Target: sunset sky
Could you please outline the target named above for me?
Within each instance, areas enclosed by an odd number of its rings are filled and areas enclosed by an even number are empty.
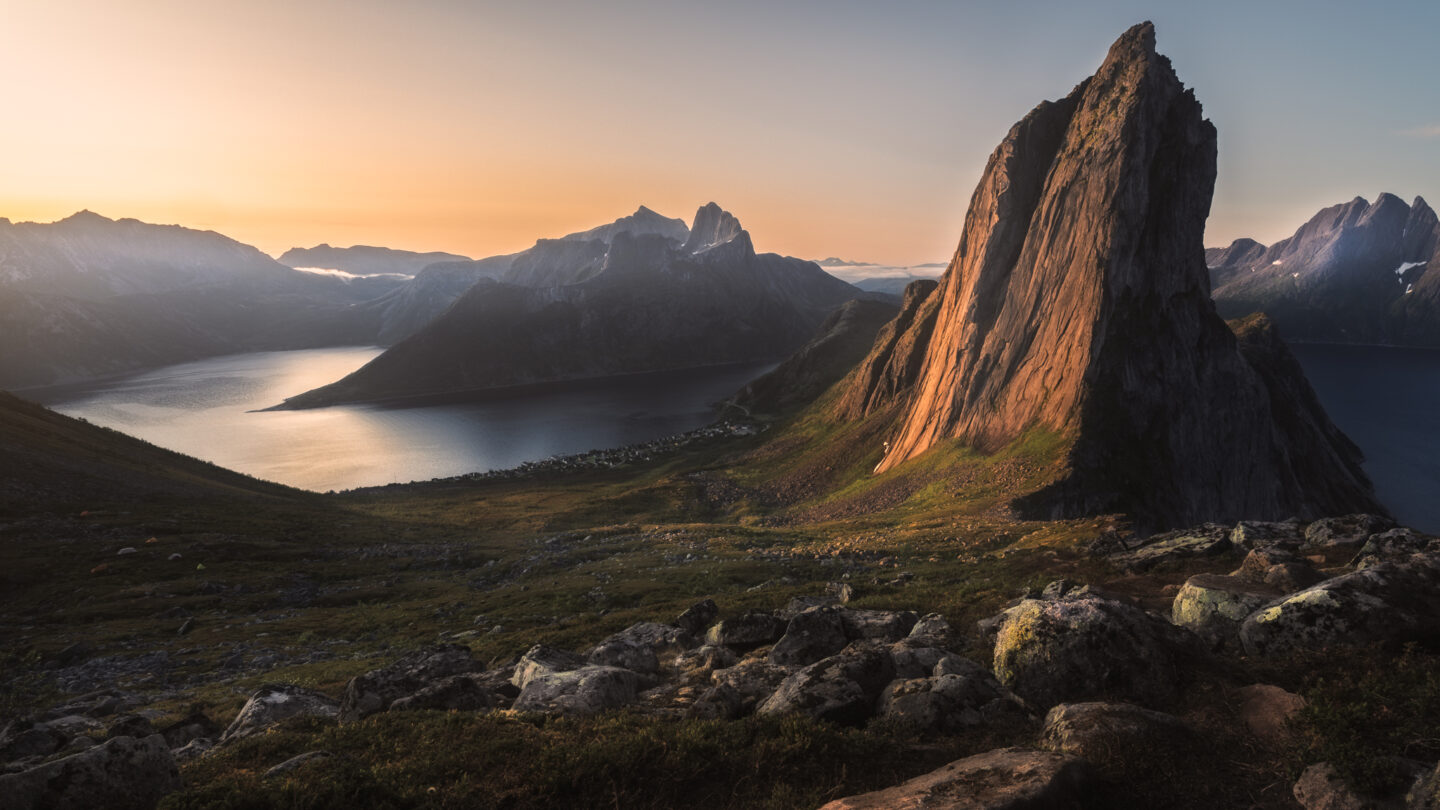
[[[6,78],[0,145],[0,217],[51,222],[84,207],[103,214],[213,229],[277,254],[290,246],[371,244],[481,256],[513,251],[632,212],[639,203],[688,220],[698,206],[713,199],[739,216],[760,249],[813,258],[831,255],[899,264],[946,260],[954,248],[966,204],[987,156],[1011,125],[1040,100],[1058,98],[1097,67],[1113,38],[1143,18],[1156,21],[1159,45],[1220,130],[1220,176],[1206,243],[1223,244],[1242,234],[1273,242],[1324,205],[1382,192],[1440,197],[1440,2],[1375,3],[1251,0],[1240,2],[878,2],[751,0],[716,2],[372,0],[0,0],[0,70]]]

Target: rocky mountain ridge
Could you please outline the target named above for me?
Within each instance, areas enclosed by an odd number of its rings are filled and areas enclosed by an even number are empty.
[[[838,305],[864,294],[802,260],[755,252],[749,236],[732,215],[712,203],[700,208],[684,242],[658,234],[612,233],[609,245],[599,240],[543,240],[531,254],[516,256],[505,272],[510,281],[482,278],[438,319],[343,380],[286,401],[289,408],[507,387],[545,382],[780,358],[802,345]]]
[[[373,246],[357,245],[346,248],[334,247],[324,243],[310,248],[292,247],[276,259],[280,263],[293,268],[314,268],[336,270],[360,276],[390,274],[413,276],[428,266],[441,262],[471,261],[470,257],[438,251],[418,252]]]
[[[1290,237],[1267,247],[1250,239],[1239,239],[1226,248],[1211,248],[1205,252],[1217,309],[1228,318],[1264,311],[1290,339],[1306,341],[1431,346],[1440,345],[1440,268],[1436,260],[1440,237],[1440,220],[1422,197],[1409,204],[1389,193],[1383,193],[1372,203],[1360,197],[1319,211]]]

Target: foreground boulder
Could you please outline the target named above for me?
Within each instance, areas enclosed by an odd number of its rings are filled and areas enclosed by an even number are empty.
[[[964,729],[980,725],[1002,713],[1024,711],[1020,702],[985,669],[966,659],[952,656],[937,667],[935,676],[896,680],[886,687],[881,698],[877,715],[919,733],[956,733]]]
[[[616,666],[647,674],[653,674],[659,671],[662,665],[670,666],[679,654],[696,646],[697,642],[692,635],[679,627],[643,621],[605,639],[588,654],[586,661],[589,665]]]
[[[1308,589],[1274,601],[1252,613],[1241,626],[1240,635],[1245,650],[1249,655],[1268,656],[1332,646],[1364,646],[1377,643],[1436,642],[1440,637],[1440,554],[1417,554],[1403,560],[1393,560],[1324,581]]]
[[[1142,703],[1164,703],[1174,698],[1189,678],[1191,668],[1202,654],[1197,636],[1127,604],[1083,593],[1054,600],[1026,600],[1006,612],[997,636],[993,668],[996,678],[1037,709],[1047,709],[1057,703],[1103,697],[1122,697]]]
[[[1216,524],[1206,524],[1199,527],[1153,535],[1137,546],[1132,546],[1110,555],[1110,560],[1119,567],[1127,571],[1143,572],[1161,565],[1195,557],[1219,556],[1232,548],[1229,527]]]
[[[1010,748],[996,750],[955,761],[937,770],[890,788],[840,799],[824,805],[820,810],[895,810],[900,807],[921,810],[1057,810],[1080,807],[1095,785],[1095,777],[1089,767],[1079,758],[1063,754]]]
[[[1313,522],[1306,527],[1304,534],[1305,544],[1310,547],[1351,546],[1363,544],[1371,535],[1395,528],[1394,521],[1381,516],[1368,514],[1355,514],[1344,516],[1325,518]]]
[[[1235,576],[1203,574],[1189,578],[1176,596],[1172,606],[1172,623],[1195,632],[1215,649],[1238,645],[1240,624],[1252,613],[1280,596],[1281,592],[1274,587]]]
[[[446,644],[425,648],[406,655],[387,667],[353,678],[347,683],[338,712],[339,721],[343,724],[357,721],[372,714],[385,711],[398,699],[415,694],[441,678],[484,670],[484,665],[474,659],[468,647],[456,644]]]
[[[0,776],[0,810],[31,810],[36,807],[51,810],[152,810],[161,798],[182,786],[179,769],[163,737],[157,734],[145,738],[115,737],[98,746],[62,759],[38,765],[20,773]]]
[[[223,733],[219,742],[223,744],[259,733],[290,717],[307,716],[334,718],[339,714],[339,703],[326,695],[297,686],[272,684],[264,686],[250,697],[236,717]]]
[[[1073,754],[1088,758],[1096,758],[1119,752],[1145,750],[1170,747],[1189,739],[1191,731],[1175,716],[1124,703],[1088,702],[1056,705],[1046,714],[1041,737],[1043,746],[1054,751]]]
[[[585,664],[584,658],[575,653],[542,644],[536,644],[524,655],[516,665],[511,677],[512,685],[523,691],[530,681],[536,678],[576,670]]]
[[[827,607],[815,607],[804,610],[789,620],[785,633],[768,653],[768,662],[780,666],[806,666],[840,652],[849,643],[840,611]]]
[[[635,701],[643,682],[638,674],[630,670],[607,666],[586,666],[575,670],[541,675],[531,678],[513,703],[513,709],[519,711],[584,715],[619,708]]]
[[[881,648],[856,646],[806,667],[785,679],[770,697],[757,708],[758,714],[781,714],[797,712],[843,724],[859,725],[872,716],[881,692],[894,677],[894,665],[889,652]]]
[[[787,622],[766,611],[751,611],[736,617],[723,620],[708,629],[705,640],[707,644],[728,646],[737,650],[747,650],[775,642],[786,632]]]

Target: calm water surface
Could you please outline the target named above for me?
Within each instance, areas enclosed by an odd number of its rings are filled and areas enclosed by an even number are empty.
[[[1440,532],[1440,351],[1383,347],[1320,345],[1295,345],[1293,349],[1332,420],[1358,444],[1366,455],[1365,469],[1374,483],[1378,497],[1402,523],[1429,532]]]
[[[636,443],[700,427],[714,418],[713,405],[774,365],[733,366],[569,384],[560,389],[511,399],[463,400],[405,408],[350,406],[304,411],[253,412],[348,374],[381,352],[376,348],[346,348],[233,355],[169,367],[98,383],[23,392],[54,409],[253,476],[318,491],[421,480],[516,466],[524,461]]]
[[[24,393],[55,409],[254,476],[319,491],[434,478],[515,466],[528,460],[640,442],[701,426],[714,417],[710,407],[771,366],[728,367],[568,385],[561,390],[504,400],[450,402],[402,409],[356,406],[292,412],[252,412],[347,374],[380,353],[376,348],[341,348],[237,355],[176,366],[100,383]],[[1350,346],[1301,345],[1293,348],[1332,419],[1365,450],[1367,470],[1383,503],[1405,524],[1440,533],[1440,351]]]

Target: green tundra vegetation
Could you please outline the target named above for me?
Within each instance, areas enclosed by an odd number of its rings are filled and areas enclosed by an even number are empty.
[[[223,727],[263,683],[294,683],[339,697],[347,680],[439,640],[465,644],[492,667],[506,665],[539,641],[578,651],[640,620],[669,621],[700,599],[713,598],[725,616],[821,593],[831,581],[853,586],[852,606],[939,613],[969,637],[967,655],[988,665],[990,653],[972,627],[1018,596],[1059,578],[1098,585],[1161,609],[1187,576],[1236,568],[1236,555],[1193,560],[1137,575],[1120,572],[1088,550],[1097,537],[1127,528],[1119,516],[1054,522],[1015,520],[1006,500],[1043,482],[1063,456],[1064,440],[1035,431],[991,457],[948,445],[878,477],[869,474],[880,453],[872,424],[830,424],[823,402],[751,436],[696,444],[640,465],[501,480],[450,480],[329,495],[299,492],[245,478],[7,398],[0,406],[0,429],[7,447],[0,478],[0,720],[63,702],[53,663],[77,643],[99,656],[166,652],[170,666],[159,679],[113,685],[151,696],[162,723],[198,710]],[[682,719],[631,709],[589,717],[463,712],[382,713],[350,725],[299,718],[183,765],[184,789],[163,799],[162,808],[676,807],[811,808],[831,799],[891,785],[967,754],[1034,741],[1039,719],[1019,716],[960,734],[922,737],[879,721],[853,729],[802,717],[754,717],[733,721]],[[1403,653],[1363,651],[1258,662],[1228,657],[1202,672],[1175,711],[1198,731],[1193,740],[1175,751],[1128,751],[1121,744],[1098,764],[1108,786],[1097,807],[1289,807],[1289,787],[1306,764],[1328,759],[1359,784],[1391,788],[1402,779],[1389,758],[1440,756],[1440,668],[1433,652],[1413,649]],[[1238,685],[1275,683],[1310,699],[1289,744],[1267,745],[1246,734],[1228,694]],[[282,777],[262,778],[268,767],[312,749],[335,756]],[[236,650],[272,659],[266,668],[226,668]]]

